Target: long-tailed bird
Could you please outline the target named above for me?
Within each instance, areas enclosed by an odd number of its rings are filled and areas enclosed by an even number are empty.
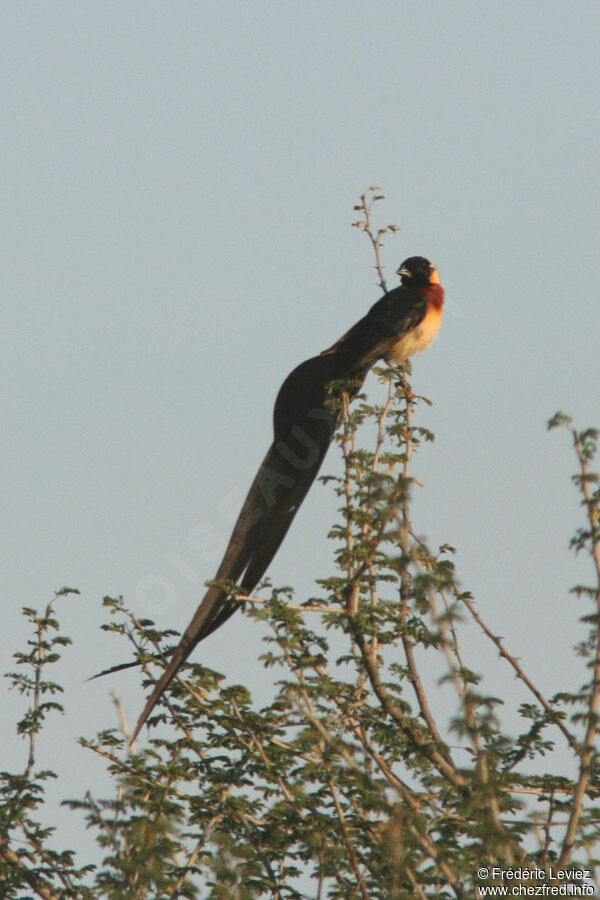
[[[163,674],[155,686],[138,721],[132,740],[135,738],[168,685],[197,644],[223,624],[241,606],[240,594],[251,594],[263,576],[278,549],[319,470],[339,420],[340,412],[331,399],[343,389],[338,386],[328,390],[330,384],[352,381],[352,394],[357,392],[372,365],[381,358],[390,365],[401,364],[416,352],[425,349],[435,338],[440,328],[444,295],[436,268],[426,258],[415,256],[404,261],[397,271],[401,278],[401,285],[385,294],[362,318],[331,347],[296,367],[283,383],[274,406],[274,439],[249,490],[214,581],[236,582],[239,590],[233,594],[216,586],[210,587],[175,649]]]

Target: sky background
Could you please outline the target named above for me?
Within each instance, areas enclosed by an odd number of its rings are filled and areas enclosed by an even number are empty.
[[[185,628],[217,566],[242,500],[271,439],[271,411],[279,385],[296,364],[333,343],[380,296],[368,242],[351,225],[358,195],[375,183],[387,198],[375,208],[378,224],[398,223],[402,230],[383,248],[389,284],[401,259],[421,254],[436,262],[448,297],[446,318],[436,344],[414,362],[413,388],[435,403],[418,416],[438,437],[419,454],[414,473],[425,483],[415,500],[414,525],[434,546],[447,541],[456,547],[460,581],[545,694],[582,682],[571,650],[582,611],[567,589],[589,576],[589,567],[568,554],[568,539],[579,521],[568,435],[546,432],[546,421],[558,408],[571,412],[579,425],[599,425],[598,176],[599,141],[598,54],[600,27],[597,2],[311,2],[3,2],[0,13],[2,117],[2,464],[4,476],[0,657],[5,671],[29,636],[20,607],[41,606],[64,584],[82,592],[57,606],[64,629],[74,640],[54,674],[66,684],[66,715],[49,722],[39,761],[63,774],[54,798],[104,789],[103,764],[77,746],[76,738],[118,724],[109,692],[117,691],[134,722],[144,699],[135,671],[86,684],[89,674],[123,659],[126,648],[100,630],[102,596],[123,594],[132,609],[166,627]],[[332,545],[324,540],[337,505],[324,486],[314,485],[269,573],[275,584],[295,584],[299,601],[315,593],[314,579],[332,574]],[[193,658],[253,687],[259,700],[271,676],[259,666],[260,628],[238,615],[196,651]],[[488,673],[489,692],[519,698],[514,679],[471,627],[462,646],[468,665]],[[2,694],[3,768],[24,766],[26,748],[10,731],[22,701]],[[90,849],[74,813],[60,813],[64,842]],[[371,378],[368,397],[381,398],[381,389]],[[333,450],[322,472],[338,470]]]

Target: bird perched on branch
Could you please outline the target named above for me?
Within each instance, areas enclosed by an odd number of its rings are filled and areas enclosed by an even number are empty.
[[[164,672],[152,691],[135,729],[135,738],[169,683],[197,644],[223,624],[241,605],[240,595],[251,593],[260,581],[278,549],[319,470],[339,420],[340,412],[332,398],[342,390],[339,383],[352,381],[351,394],[358,392],[368,371],[377,360],[383,359],[390,365],[401,364],[417,351],[425,349],[436,337],[441,324],[444,295],[436,268],[426,259],[416,256],[405,260],[397,271],[402,284],[384,295],[365,316],[328,349],[301,364],[287,377],[279,391],[274,407],[274,439],[251,486],[236,523],[222,561],[214,580],[235,582],[239,591],[232,593],[215,585],[210,587],[175,649]]]

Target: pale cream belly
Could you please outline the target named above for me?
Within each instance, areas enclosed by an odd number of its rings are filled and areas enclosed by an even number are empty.
[[[411,331],[404,335],[391,347],[386,356],[386,361],[389,365],[402,363],[415,353],[423,350],[429,346],[437,335],[441,325],[442,315],[436,312],[430,312],[421,324]]]

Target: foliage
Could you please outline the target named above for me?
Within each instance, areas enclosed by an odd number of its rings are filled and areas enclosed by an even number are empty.
[[[572,540],[573,551],[591,557],[595,583],[573,588],[574,598],[587,604],[582,620],[588,636],[575,648],[584,668],[580,690],[545,698],[501,640],[480,617],[472,597],[458,587],[451,545],[432,550],[415,533],[410,520],[413,453],[433,435],[413,422],[415,409],[427,400],[412,393],[404,373],[382,369],[377,374],[389,393],[383,406],[370,405],[363,396],[345,409],[337,438],[344,464],[341,476],[326,478],[340,498],[340,517],[329,534],[335,546],[335,572],[320,581],[321,597],[297,604],[290,588],[270,588],[270,596],[246,598],[246,613],[263,621],[267,635],[262,661],[273,672],[273,697],[258,709],[247,687],[228,684],[223,674],[188,663],[151,720],[148,744],[142,751],[130,745],[126,728],[105,731],[83,744],[106,760],[116,786],[113,798],[86,797],[69,805],[95,831],[102,861],[77,869],[73,853],[48,850],[52,830],[39,825],[45,782],[53,773],[35,771],[35,743],[47,715],[61,708],[54,698],[61,688],[44,677],[68,639],[60,636],[53,600],[42,617],[25,610],[36,631],[28,653],[16,654],[20,669],[8,677],[30,704],[16,730],[29,740],[29,758],[23,774],[1,774],[0,877],[3,898],[189,898],[256,900],[263,897],[392,900],[413,897],[466,897],[494,882],[493,867],[518,873],[511,885],[562,885],[566,869],[577,886],[586,886],[597,870],[600,815],[597,733],[600,692],[600,490],[591,469],[598,433],[574,429],[566,417],[557,414],[549,425],[570,430],[578,466],[575,480],[585,519]],[[487,693],[481,677],[466,666],[459,637],[465,618],[473,618],[532,697],[520,707],[522,731],[515,739],[504,732],[497,709],[502,700]],[[150,686],[154,666],[163,666],[165,636],[149,620],[138,620],[119,599],[106,598],[110,632],[131,641]],[[552,770],[550,753],[560,741],[576,764],[574,779]],[[453,708],[434,711],[433,694],[440,674]],[[369,231],[372,200],[365,193],[361,207]],[[373,449],[367,451],[365,436],[374,427]]]

